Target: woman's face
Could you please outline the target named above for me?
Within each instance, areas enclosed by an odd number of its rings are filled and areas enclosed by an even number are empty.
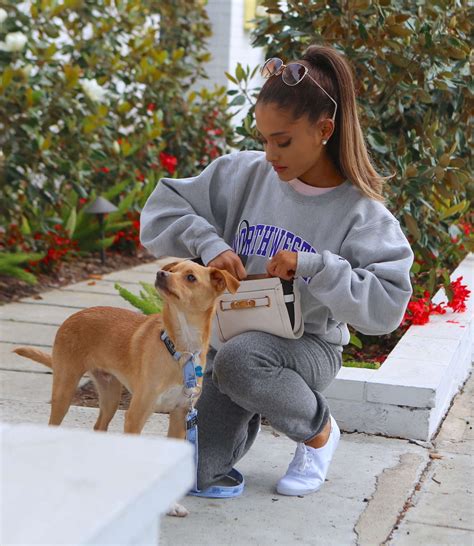
[[[312,124],[306,115],[295,121],[290,112],[277,107],[274,103],[263,103],[256,106],[255,113],[257,129],[265,150],[266,158],[273,166],[281,181],[289,181],[296,178],[308,183],[311,177],[311,173],[325,152],[322,142],[323,138],[329,138],[325,134],[328,120],[323,120]]]

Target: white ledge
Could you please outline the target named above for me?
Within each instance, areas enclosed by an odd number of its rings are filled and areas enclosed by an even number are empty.
[[[0,541],[2,545],[19,544],[130,545],[159,544],[159,516],[192,487],[194,470],[192,446],[187,443],[163,438],[108,433],[34,425],[0,424],[2,451],[2,525]]]
[[[471,292],[466,311],[462,313],[447,311],[445,315],[434,315],[426,325],[411,326],[378,370],[347,368],[343,367],[334,381],[324,393],[329,402],[331,411],[343,430],[380,434],[410,439],[429,440],[437,430],[453,398],[470,374],[473,351],[474,309],[474,255],[470,254],[451,275],[452,281],[461,276]],[[441,289],[432,300],[436,303],[448,300]]]

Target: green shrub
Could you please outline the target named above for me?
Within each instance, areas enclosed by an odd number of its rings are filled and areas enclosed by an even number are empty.
[[[209,56],[205,49],[205,41],[211,33],[203,2],[196,0],[126,0],[122,2],[71,0],[32,0],[30,4],[15,0],[2,5],[8,16],[0,25],[0,179],[2,183],[2,199],[0,207],[0,225],[22,224],[22,217],[42,225],[53,224],[64,209],[65,196],[72,188],[79,198],[86,198],[94,189],[100,194],[113,185],[124,182],[124,195],[138,187],[131,207],[139,208],[160,177],[178,172],[182,177],[193,173],[211,158],[224,150],[230,129],[225,88],[194,90],[196,79],[204,75],[203,64]]]
[[[43,258],[44,254],[32,253],[9,253],[0,250],[0,275],[10,276],[26,282],[29,284],[36,284],[37,280],[34,274],[25,270],[22,266],[31,261],[37,261]]]
[[[139,295],[134,294],[117,283],[114,286],[117,290],[122,298],[123,298],[146,315],[158,313],[161,313],[163,307],[163,303],[162,299],[152,284],[143,282],[138,283],[142,286],[142,290],[140,290]]]

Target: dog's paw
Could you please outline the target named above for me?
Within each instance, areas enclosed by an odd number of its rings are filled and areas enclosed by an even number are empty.
[[[167,515],[177,517],[186,517],[189,513],[187,509],[183,506],[178,503],[174,503],[170,508],[167,513]]]

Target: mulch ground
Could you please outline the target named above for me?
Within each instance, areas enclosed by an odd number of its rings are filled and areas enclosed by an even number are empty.
[[[136,255],[126,255],[115,252],[107,252],[105,264],[101,264],[99,254],[86,257],[75,258],[61,263],[57,270],[47,274],[43,273],[37,274],[38,282],[34,285],[30,285],[23,281],[10,277],[0,275],[0,304],[13,302],[25,297],[30,297],[45,291],[61,287],[88,279],[92,275],[101,275],[124,269],[130,268],[156,259],[144,249],[139,249]]]
[[[99,408],[98,399],[98,394],[92,382],[93,381],[89,381],[77,390],[72,402],[72,405]],[[121,401],[119,407],[119,409],[125,410],[128,409],[131,397],[131,394],[123,387]]]

